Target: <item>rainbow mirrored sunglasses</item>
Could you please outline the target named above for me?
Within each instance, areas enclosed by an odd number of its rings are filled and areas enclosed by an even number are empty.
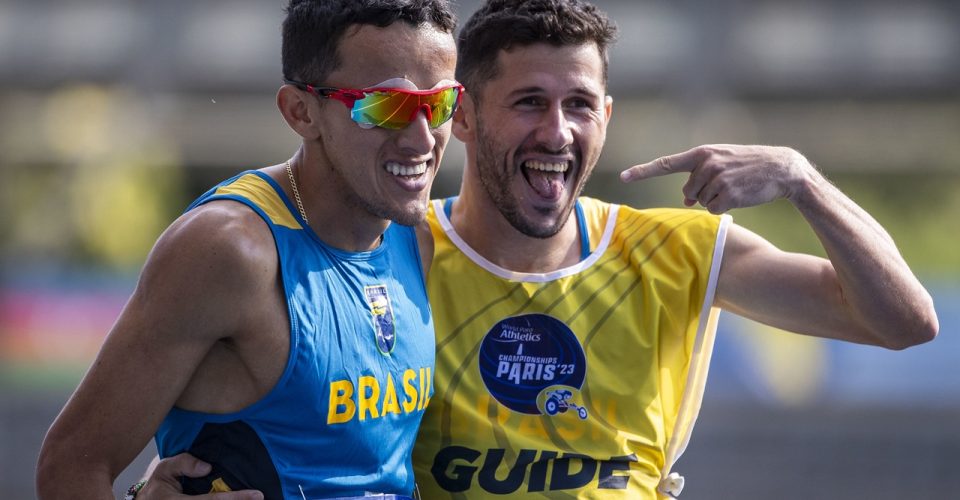
[[[402,129],[415,120],[418,113],[422,111],[428,122],[430,128],[437,128],[451,118],[460,102],[464,89],[461,84],[455,83],[437,88],[425,90],[413,90],[390,87],[372,87],[364,89],[354,89],[323,87],[286,79],[283,81],[320,97],[337,100],[343,103],[350,109],[351,119],[364,128],[380,127],[390,129]]]

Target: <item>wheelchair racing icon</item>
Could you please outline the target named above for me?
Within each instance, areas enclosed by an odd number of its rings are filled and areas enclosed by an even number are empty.
[[[565,389],[558,389],[549,392],[544,403],[544,409],[548,416],[553,416],[562,413],[566,413],[569,409],[574,409],[581,420],[585,420],[588,415],[587,410],[584,406],[579,406],[568,400],[573,395],[572,391]]]

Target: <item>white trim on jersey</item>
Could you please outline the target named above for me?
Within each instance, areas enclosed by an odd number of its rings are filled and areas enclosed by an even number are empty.
[[[666,448],[665,462],[660,476],[666,480],[670,478],[673,466],[685,450],[688,444],[700,410],[711,359],[720,309],[713,305],[726,237],[732,218],[725,213],[720,219],[707,286],[690,367],[688,373],[686,388],[677,417],[673,435]],[[680,482],[682,490],[682,476],[677,477],[681,477]],[[659,487],[662,493],[668,493]],[[680,495],[678,490],[674,495]]]
[[[443,200],[433,200],[434,209],[441,227],[456,247],[473,262],[498,277],[512,281],[544,283],[568,276],[576,274],[590,267],[603,255],[609,244],[613,234],[620,205],[611,204],[603,234],[597,246],[588,257],[571,266],[547,273],[528,273],[512,271],[501,267],[489,261],[469,246],[458,234],[447,217],[443,207]]]

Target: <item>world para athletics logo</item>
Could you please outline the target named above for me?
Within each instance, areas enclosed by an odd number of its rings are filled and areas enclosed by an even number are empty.
[[[566,324],[551,316],[544,314],[525,314],[504,319],[495,324],[488,332],[481,343],[478,361],[481,375],[488,392],[501,404],[514,411],[534,415],[546,415],[553,416],[571,411],[581,419],[586,419],[588,415],[587,409],[575,403],[584,382],[586,371],[585,355],[582,347],[575,335]]]

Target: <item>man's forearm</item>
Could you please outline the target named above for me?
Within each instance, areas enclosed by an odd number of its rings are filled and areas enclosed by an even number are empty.
[[[876,220],[812,168],[811,174],[804,186],[789,198],[808,222],[821,242],[835,270],[843,298],[861,323],[876,336],[878,343],[890,348],[902,348],[929,340],[937,334],[938,324],[931,298],[909,268],[889,234]]]
[[[41,500],[82,499],[113,499],[112,480],[110,474],[84,464],[85,458],[82,454],[78,454],[66,463],[41,463],[38,467],[36,481],[37,498]]]

